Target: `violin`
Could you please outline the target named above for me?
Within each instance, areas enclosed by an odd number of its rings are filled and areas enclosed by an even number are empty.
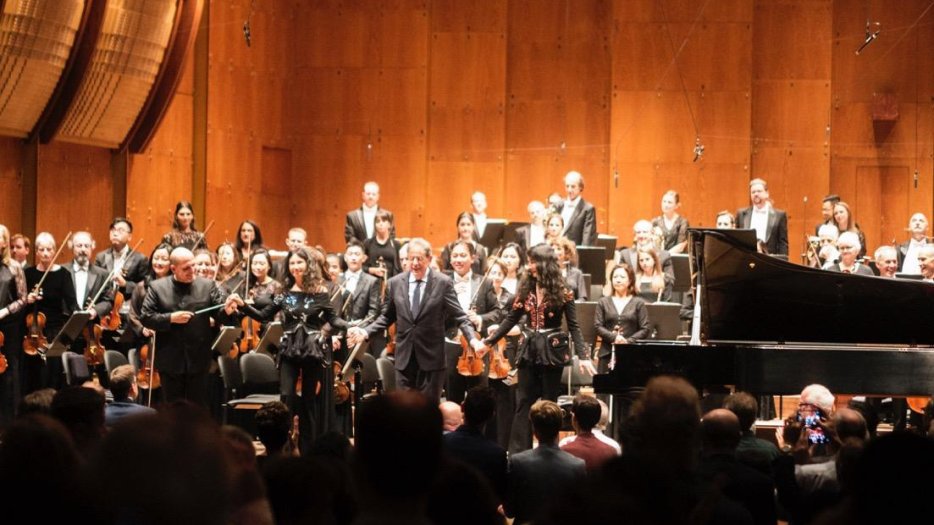
[[[342,364],[338,361],[334,361],[333,364],[334,377],[333,394],[335,404],[345,404],[350,398],[350,390],[349,381],[341,381],[342,369]]]
[[[253,351],[258,345],[260,338],[259,334],[261,329],[260,322],[249,317],[244,317],[241,321],[242,336],[239,342],[239,346],[234,345],[231,358],[236,358],[237,354],[247,353]]]
[[[388,327],[387,332],[387,342],[385,348],[387,355],[394,355],[396,346],[396,324],[394,323]]]
[[[38,305],[34,305],[34,312],[26,315],[27,334],[23,340],[23,350],[26,355],[30,355],[45,354],[48,348],[48,341],[44,334],[44,330],[46,325],[46,315],[38,310]]]
[[[475,351],[465,336],[461,333],[460,340],[462,352],[458,359],[457,370],[460,375],[469,377],[482,375],[484,367],[483,359],[477,356]]]
[[[102,334],[102,329],[100,325],[97,324],[84,327],[83,332],[87,345],[84,354],[88,367],[100,366],[104,362],[103,358],[106,350],[102,344],[100,339]]]
[[[508,359],[505,355],[506,340],[503,338],[497,342],[496,347],[492,349],[489,372],[488,377],[491,379],[503,379],[507,378],[512,369]]]
[[[5,355],[0,351],[0,374],[5,373],[9,365]],[[0,332],[0,348],[2,348],[4,344],[4,336],[2,332]]]
[[[920,414],[924,414],[926,408],[930,401],[931,397],[907,397],[906,400],[907,404],[912,411]]]
[[[137,383],[140,388],[149,390],[149,396],[147,405],[151,407],[152,397],[152,391],[161,387],[161,378],[154,366],[155,342],[153,338],[152,345],[152,351],[149,344],[145,344],[141,347],[139,352],[140,368],[137,374]]]
[[[125,298],[122,292],[116,290],[114,298],[113,307],[111,311],[100,319],[100,325],[104,330],[115,331],[121,327],[121,319],[119,312],[124,304]]]

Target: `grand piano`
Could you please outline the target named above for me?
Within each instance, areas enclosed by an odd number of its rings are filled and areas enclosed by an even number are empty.
[[[934,394],[934,287],[931,283],[836,273],[801,266],[756,252],[746,239],[731,230],[689,230],[693,273],[697,276],[696,332],[691,343],[650,341],[616,346],[616,367],[611,373],[595,376],[592,383],[597,393],[624,393],[660,374],[682,375],[699,388],[726,385],[757,394],[797,394],[807,384],[820,383],[837,393],[891,396],[928,396]]]

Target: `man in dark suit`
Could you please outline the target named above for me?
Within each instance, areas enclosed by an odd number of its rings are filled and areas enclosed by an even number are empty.
[[[350,294],[349,302],[340,314],[345,320],[363,325],[369,324],[379,314],[380,302],[380,281],[373,276],[363,271],[363,265],[367,258],[362,243],[353,238],[347,245],[344,255],[347,270],[340,274],[339,282]]]
[[[108,272],[101,268],[88,264],[95,244],[89,232],[78,231],[70,241],[74,256],[72,263],[65,265],[66,270],[70,272],[75,292],[75,302],[70,305],[71,311],[80,311],[85,310],[89,312],[92,320],[98,319],[111,311],[113,297],[109,290],[100,291],[107,282]],[[88,302],[96,298],[93,305]]]
[[[375,233],[375,224],[374,226],[376,212],[381,209],[378,204],[379,200],[379,185],[375,182],[366,182],[362,195],[363,202],[361,207],[347,213],[345,224],[344,237],[346,242],[353,238],[355,238],[361,242],[373,237]],[[395,238],[395,228],[393,226],[390,232],[390,237]],[[388,210],[382,209],[386,211],[391,214]],[[393,220],[390,224],[394,224]]]
[[[273,278],[282,283],[288,274],[288,262],[289,254],[296,250],[307,246],[307,231],[299,227],[294,227],[289,229],[287,236],[286,243],[287,248],[285,256],[273,262],[270,274]]]
[[[212,315],[221,321],[224,313],[229,315],[236,307],[235,303],[225,297],[214,281],[195,276],[192,263],[194,256],[190,250],[180,247],[174,249],[170,256],[171,275],[151,282],[141,308],[140,320],[144,326],[156,332],[155,368],[159,371],[167,402],[185,399],[202,405],[206,404],[208,373],[212,359],[211,347],[215,333],[210,321]],[[206,308],[224,304],[224,311],[197,312]]]
[[[109,387],[113,396],[113,401],[105,406],[105,423],[107,427],[113,427],[116,423],[125,418],[148,414],[155,414],[155,409],[137,403],[138,391],[136,372],[131,364],[119,366],[113,369],[109,377]]]
[[[907,241],[898,245],[898,264],[899,272],[904,273],[917,274],[921,273],[921,269],[918,263],[918,254],[921,248],[928,244],[930,239],[927,235],[928,227],[928,218],[922,213],[915,213],[910,217],[908,230],[912,237]]]
[[[454,431],[443,435],[444,449],[452,456],[474,467],[486,477],[500,502],[504,500],[506,495],[507,458],[505,450],[494,441],[484,437],[484,427],[494,415],[495,403],[492,390],[487,387],[479,386],[469,389],[462,404],[464,423]]]
[[[561,450],[558,446],[558,436],[563,420],[562,410],[555,402],[547,400],[539,400],[533,404],[530,410],[530,418],[533,432],[539,443],[537,448],[518,453],[509,458],[508,493],[504,506],[505,514],[515,518],[513,523],[525,523],[533,520],[546,508],[548,503],[569,492],[585,479],[586,472],[585,461]]]
[[[353,345],[372,336],[396,322],[396,346],[394,363],[397,383],[401,388],[418,390],[435,403],[439,402],[444,380],[445,363],[444,344],[444,329],[446,320],[452,317],[476,350],[483,350],[483,343],[474,337],[475,333],[466,314],[458,302],[451,279],[439,272],[429,270],[432,254],[431,245],[425,239],[415,238],[408,243],[407,257],[409,262],[409,270],[395,276],[389,280],[387,293],[378,318],[366,327],[353,327],[348,330],[348,344]]]
[[[772,207],[766,183],[763,179],[756,178],[749,182],[751,206],[738,210],[736,217],[737,228],[756,230],[757,238],[765,243],[768,253],[774,255],[788,255],[787,215],[784,211]]]
[[[116,266],[118,271],[114,275],[113,280],[122,292],[127,303],[138,282],[143,281],[148,271],[148,258],[143,254],[137,251],[131,251],[129,243],[132,238],[133,225],[127,218],[119,217],[113,220],[110,226],[110,248],[96,254],[94,265],[103,269],[108,273],[112,272]]]
[[[480,330],[481,320],[472,308],[480,290],[483,276],[472,272],[472,265],[475,257],[474,246],[471,242],[461,240],[456,242],[451,246],[450,255],[450,262],[453,269],[448,275],[453,281],[455,294],[462,309],[466,312],[475,329]],[[463,401],[467,389],[481,383],[485,376],[467,377],[460,375],[457,369],[458,359],[462,352],[457,335],[457,326],[454,319],[448,319],[446,323],[447,340],[445,345],[446,359],[446,398],[456,403]]]
[[[565,200],[558,206],[556,211],[562,215],[565,224],[564,235],[571,240],[578,246],[596,246],[598,234],[597,232],[595,208],[582,198],[581,194],[584,188],[584,178],[578,171],[569,171],[564,178],[566,196]]]

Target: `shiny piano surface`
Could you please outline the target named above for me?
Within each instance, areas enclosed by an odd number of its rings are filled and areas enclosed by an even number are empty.
[[[593,378],[596,392],[617,393],[643,384],[654,375],[675,373],[686,377],[698,387],[729,384],[754,393],[793,394],[809,383],[822,383],[835,392],[874,395],[929,395],[934,393],[934,284],[836,273],[804,267],[760,254],[720,230],[695,230],[690,233],[696,268],[700,268],[702,337],[706,344],[697,346],[668,342],[616,345],[616,370]]]

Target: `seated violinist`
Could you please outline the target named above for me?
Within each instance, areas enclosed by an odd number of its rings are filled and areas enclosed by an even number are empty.
[[[838,239],[837,244],[837,248],[840,253],[840,258],[839,262],[828,267],[827,270],[831,271],[854,274],[873,276],[874,274],[870,268],[860,262],[856,257],[862,248],[859,239],[858,235],[854,232],[847,231],[842,233]]]

